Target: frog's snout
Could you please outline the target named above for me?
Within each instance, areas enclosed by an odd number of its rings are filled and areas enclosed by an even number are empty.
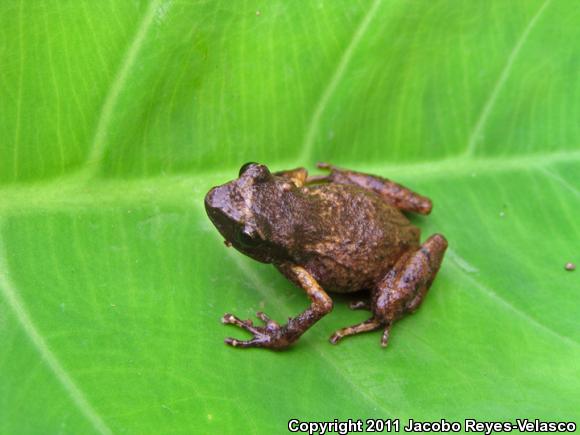
[[[208,216],[214,225],[227,241],[235,231],[234,220],[232,216],[232,209],[230,203],[231,202],[229,189],[227,185],[223,185],[212,188],[206,195],[204,201],[206,212]]]
[[[223,201],[219,198],[223,198],[223,195],[219,192],[220,187],[213,187],[206,195],[204,201],[205,208],[207,214],[215,225],[219,213],[220,207],[220,203]]]
[[[217,188],[215,187],[211,189],[210,189],[208,193],[206,195],[204,199],[204,202],[206,209],[213,207],[213,206],[215,203],[215,191]]]
[[[210,210],[221,210],[226,209],[229,202],[229,192],[228,188],[224,185],[220,186],[214,187],[206,194],[204,202],[209,215]]]

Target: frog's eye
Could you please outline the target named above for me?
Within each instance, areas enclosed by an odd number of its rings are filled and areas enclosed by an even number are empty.
[[[251,179],[255,182],[259,182],[266,181],[270,179],[271,175],[267,167],[264,165],[253,162],[248,162],[241,167],[239,173],[239,177],[247,177]]]
[[[254,247],[258,245],[259,245],[260,241],[259,237],[256,237],[244,230],[245,231],[241,231],[238,235],[238,240],[239,244],[243,247]]]
[[[241,166],[241,167],[239,171],[239,177],[241,177],[246,170],[251,166],[253,165],[257,165],[257,163],[255,162],[248,162]]]

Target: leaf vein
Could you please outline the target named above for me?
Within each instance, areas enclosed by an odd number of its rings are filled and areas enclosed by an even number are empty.
[[[454,258],[458,256],[456,254],[452,256],[452,265],[465,276],[467,280],[471,282],[475,288],[492,300],[501,305],[505,308],[544,332],[555,337],[564,342],[575,347],[580,347],[580,343],[573,339],[558,332],[547,326],[523,311],[506,300],[501,294],[494,291],[480,282],[467,272],[464,269]],[[468,265],[467,261],[463,260]]]
[[[531,32],[552,0],[545,0],[542,5],[533,17],[532,17],[511,51],[503,68],[485,103],[481,112],[469,136],[464,156],[472,156],[476,150],[478,141],[482,131],[495,105],[497,99],[506,82],[509,77],[514,64],[521,50],[528,38]]]
[[[302,147],[302,152],[299,161],[304,162],[310,160],[316,134],[317,134],[322,116],[330,100],[338,86],[350,62],[357,47],[377,12],[378,8],[381,4],[381,0],[375,0],[357,27],[349,43],[343,53],[332,76],[330,81],[321,96],[316,105],[308,126]]]
[[[574,194],[575,196],[580,197],[580,191],[570,183],[564,179],[564,178],[550,170],[545,167],[541,167],[540,170],[542,172],[548,177],[556,181],[560,184],[565,188]]]
[[[123,60],[111,85],[102,106],[94,136],[88,152],[88,156],[85,162],[84,175],[88,178],[94,174],[102,160],[106,151],[107,145],[107,131],[110,126],[115,107],[145,39],[159,5],[159,0],[152,0],[149,5],[125,54]]]
[[[66,371],[41,335],[31,318],[25,306],[18,293],[17,289],[9,277],[9,271],[6,259],[7,257],[3,241],[0,237],[0,292],[8,304],[25,333],[29,338],[33,345],[56,378],[68,394],[72,401],[93,426],[98,433],[107,435],[113,433],[90,403],[83,393]]]

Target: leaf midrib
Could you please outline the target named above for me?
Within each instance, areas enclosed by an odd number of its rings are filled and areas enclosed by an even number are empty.
[[[29,183],[10,184],[0,188],[0,215],[26,213],[36,210],[54,210],[75,208],[133,206],[143,204],[163,204],[190,207],[192,203],[199,201],[211,186],[230,180],[237,172],[237,167],[184,175],[159,176],[131,179],[107,178],[98,178],[87,180],[84,173],[77,173],[53,179]],[[395,179],[442,180],[500,172],[542,170],[547,167],[560,163],[578,162],[580,158],[580,151],[566,151],[564,152],[535,154],[527,157],[511,157],[473,158],[457,157],[431,162],[368,165],[362,163],[357,169]],[[273,169],[297,167],[296,162],[272,164]]]

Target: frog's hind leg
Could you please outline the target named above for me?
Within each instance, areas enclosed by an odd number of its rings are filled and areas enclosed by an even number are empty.
[[[357,172],[335,167],[327,163],[318,163],[318,168],[331,170],[328,175],[308,178],[307,183],[316,181],[321,182],[325,181],[340,184],[345,184],[356,185],[372,191],[376,193],[380,196],[388,203],[402,210],[426,215],[430,213],[432,208],[432,203],[430,199],[415,192],[410,189],[388,179],[373,175]]]
[[[430,237],[417,249],[409,252],[402,256],[392,269],[379,283],[373,295],[372,310],[375,318],[380,320],[385,327],[381,342],[383,347],[387,346],[391,325],[408,313],[413,313],[421,304],[438,272],[448,244],[445,238],[439,234],[435,234]]]
[[[406,314],[414,312],[419,306],[425,297],[440,267],[447,245],[446,239],[442,235],[434,234],[417,249],[410,251],[403,255],[395,265],[379,283],[373,292],[371,307],[373,316],[367,321],[355,326],[339,330],[330,338],[330,342],[334,344],[344,337],[384,327],[381,343],[384,348],[387,344],[392,324]]]

